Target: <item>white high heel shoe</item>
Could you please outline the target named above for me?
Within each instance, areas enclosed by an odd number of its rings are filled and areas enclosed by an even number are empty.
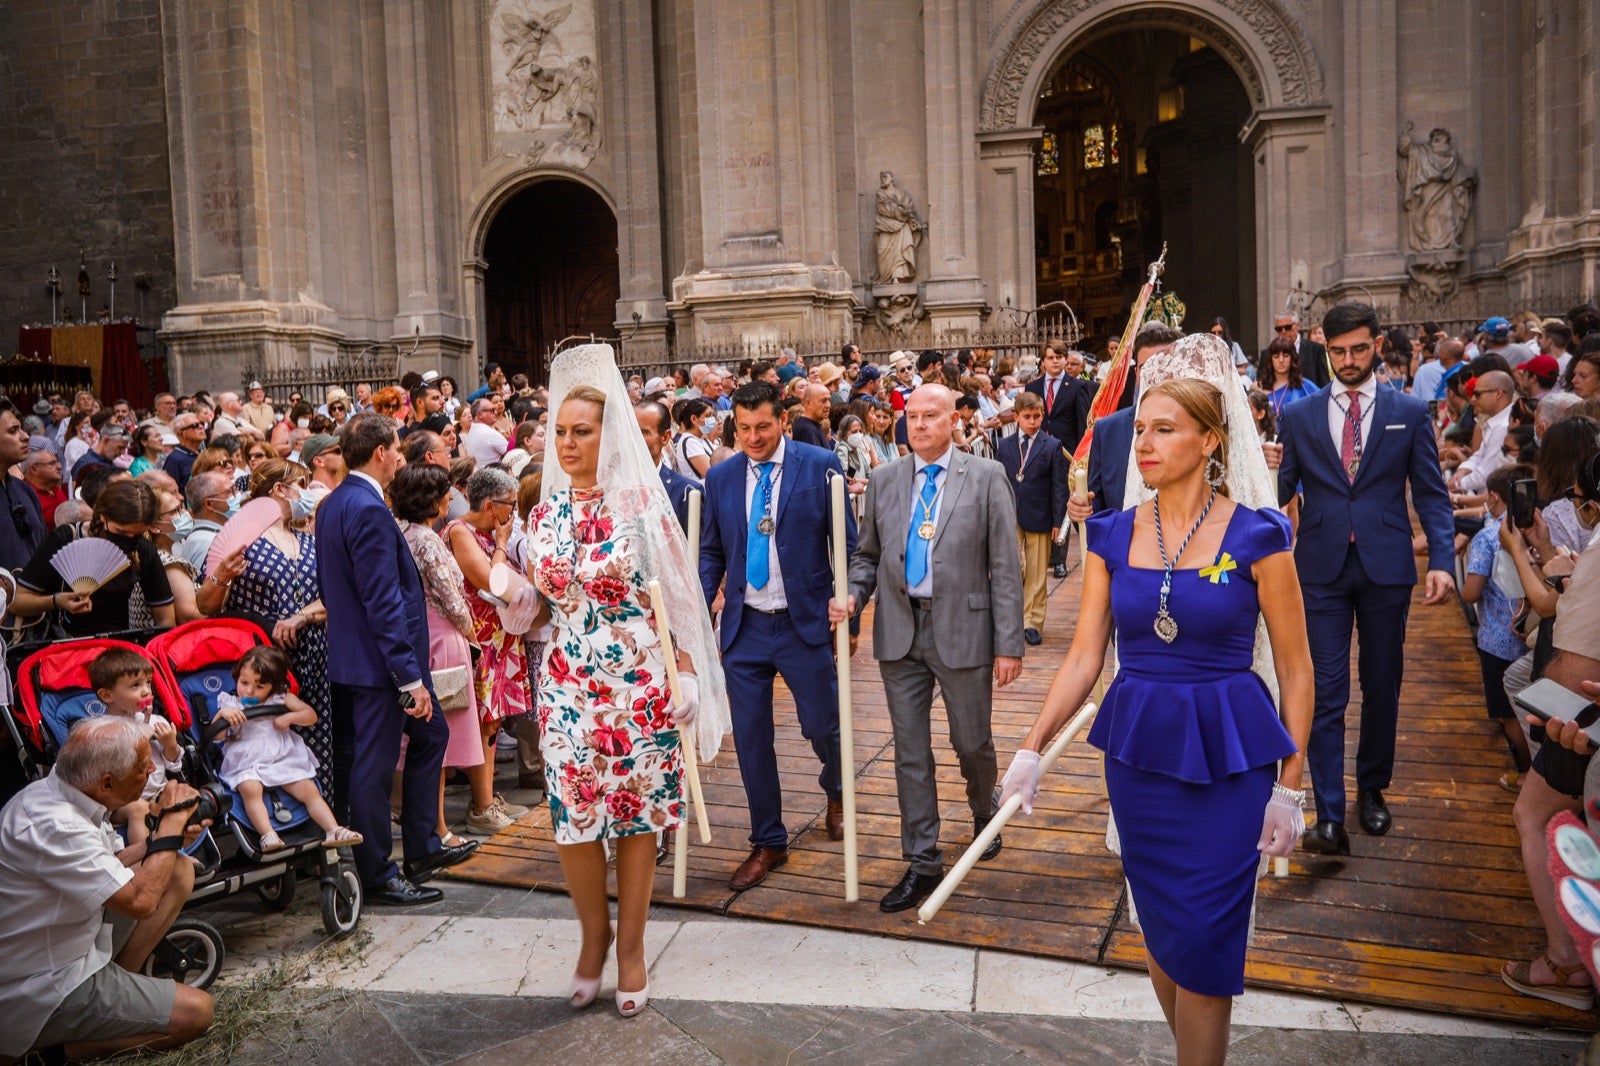
[[[636,1016],[644,1010],[647,1005],[649,997],[648,982],[645,987],[637,991],[629,992],[618,989],[614,992],[618,1011],[622,1017],[629,1018]]]

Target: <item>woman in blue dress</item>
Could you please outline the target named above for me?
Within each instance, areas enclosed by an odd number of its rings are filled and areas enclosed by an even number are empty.
[[[1228,496],[1229,425],[1221,391],[1204,380],[1169,380],[1148,387],[1137,408],[1133,457],[1154,499],[1127,510],[1102,512],[1088,520],[1085,588],[1074,642],[1047,695],[1038,719],[1007,772],[1003,795],[1021,792],[1027,810],[1038,787],[1038,754],[1091,692],[1114,624],[1121,666],[1090,731],[1089,742],[1105,752],[1105,776],[1126,873],[1145,940],[1149,972],[1183,1064],[1220,1063],[1225,1059],[1233,997],[1242,993],[1247,936],[1260,855],[1288,856],[1303,833],[1301,778],[1313,703],[1313,677],[1288,520],[1275,509],[1254,510]],[[1258,618],[1264,618],[1283,709],[1281,720],[1267,683],[1255,671]]]
[[[1312,395],[1319,389],[1304,378],[1299,356],[1292,341],[1281,335],[1272,340],[1262,355],[1257,367],[1256,386],[1269,395],[1275,422],[1281,422],[1282,412],[1289,404]]]
[[[326,610],[321,602],[314,535],[294,525],[310,517],[309,472],[302,465],[272,458],[257,465],[251,476],[250,499],[270,497],[283,503],[285,516],[248,547],[219,562],[215,573],[208,573],[197,590],[196,600],[201,613],[210,617],[225,611],[253,616],[265,622],[273,643],[288,650],[299,696],[319,712],[316,725],[295,728],[318,759],[318,785],[326,796],[332,796],[331,695],[327,674]]]

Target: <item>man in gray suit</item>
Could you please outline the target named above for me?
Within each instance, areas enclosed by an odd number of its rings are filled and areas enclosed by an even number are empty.
[[[836,625],[854,614],[877,589],[873,647],[886,690],[896,748],[896,779],[902,826],[902,849],[911,868],[879,904],[886,913],[914,908],[936,887],[944,872],[939,845],[940,820],[930,724],[934,686],[940,688],[977,832],[993,817],[996,758],[991,731],[992,685],[1006,686],[1019,675],[1024,647],[1021,568],[1014,501],[1001,464],[954,449],[955,394],[939,384],[924,384],[911,393],[904,412],[911,453],[874,471],[867,489],[858,547],[850,565],[850,598],[845,606],[832,602],[829,615]],[[1001,849],[998,836],[983,857],[992,858]]]

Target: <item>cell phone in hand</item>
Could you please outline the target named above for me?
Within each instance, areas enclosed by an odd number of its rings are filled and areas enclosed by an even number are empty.
[[[408,712],[414,709],[416,705],[415,697],[408,691],[401,691],[399,695],[399,705],[402,710]]]
[[[1563,721],[1575,721],[1596,746],[1600,748],[1600,707],[1549,678],[1542,678],[1515,695],[1515,702],[1521,709],[1545,721],[1556,719]]]
[[[1519,479],[1513,483],[1509,508],[1514,525],[1520,529],[1528,529],[1534,525],[1535,513],[1539,503],[1537,491],[1537,482],[1533,479]]]

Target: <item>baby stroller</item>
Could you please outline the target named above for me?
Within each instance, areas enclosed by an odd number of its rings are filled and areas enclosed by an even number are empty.
[[[79,720],[104,713],[105,707],[97,698],[88,678],[88,664],[103,652],[114,648],[131,651],[149,660],[147,649],[122,640],[103,638],[82,638],[46,645],[23,659],[18,668],[15,700],[5,718],[14,745],[30,779],[45,777],[73,725]],[[209,923],[186,913],[178,917],[142,968],[147,975],[173,979],[203,989],[213,983],[226,957],[221,933]],[[197,862],[196,885],[209,884],[218,875],[222,854],[209,829],[184,851]],[[195,764],[193,746],[184,738],[190,724],[187,708],[166,699],[157,687],[156,706],[177,728],[184,751],[185,779],[197,780],[187,768]]]
[[[233,689],[232,667],[252,648],[271,643],[265,631],[254,622],[236,617],[194,621],[175,627],[151,641],[148,650],[157,667],[157,685],[167,703],[183,706],[188,730],[196,749],[196,782],[202,781],[232,802],[215,829],[228,851],[215,878],[195,888],[193,901],[221,898],[251,886],[269,909],[281,911],[290,906],[300,876],[314,873],[320,884],[322,921],[326,932],[338,939],[355,930],[363,907],[363,887],[348,850],[324,844],[324,836],[302,804],[280,789],[266,789],[265,802],[284,847],[266,854],[238,796],[216,776],[223,757],[217,738],[228,728],[224,722],[215,719],[218,694]],[[283,712],[280,705],[247,709],[247,718],[257,718]]]

